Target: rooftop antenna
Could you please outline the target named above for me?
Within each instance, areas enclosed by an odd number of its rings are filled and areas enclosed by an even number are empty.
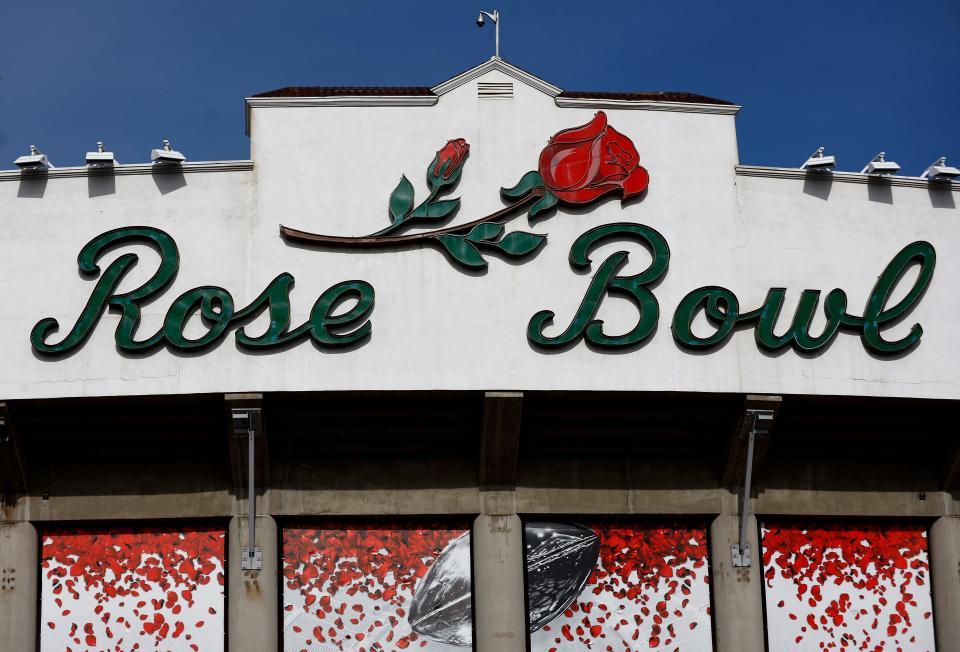
[[[478,28],[483,28],[485,23],[484,16],[488,17],[494,22],[495,28],[495,54],[494,59],[500,59],[500,16],[499,11],[495,10],[492,13],[484,11],[479,12],[476,22]]]

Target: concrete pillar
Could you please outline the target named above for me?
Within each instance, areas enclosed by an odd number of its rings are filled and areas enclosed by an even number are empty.
[[[0,652],[32,652],[36,651],[38,590],[38,537],[36,529],[29,522],[1,522],[0,527]]]
[[[474,649],[478,652],[526,652],[527,643],[523,551],[523,528],[520,518],[515,514],[482,514],[475,519],[472,533],[474,622],[476,639]]]
[[[943,516],[933,523],[929,535],[929,547],[930,557],[937,652],[960,652],[960,516]]]
[[[714,622],[716,635],[716,652],[765,652],[765,636],[762,597],[762,558],[756,519],[751,515],[748,522],[747,537],[750,548],[752,564],[749,568],[733,568],[731,560],[731,545],[739,542],[739,517],[735,514],[721,514],[712,522],[710,533]]]
[[[229,652],[276,652],[279,648],[278,614],[280,609],[278,590],[279,555],[277,523],[271,516],[256,516],[256,544],[262,548],[263,556],[262,571],[246,571],[241,569],[241,559],[242,547],[248,544],[248,517],[236,516],[231,519],[229,527],[228,634]]]

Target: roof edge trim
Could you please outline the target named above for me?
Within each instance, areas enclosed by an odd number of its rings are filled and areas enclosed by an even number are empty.
[[[300,97],[245,97],[246,106],[254,108],[287,107],[347,106],[434,106],[439,99],[435,96],[415,96],[345,95],[343,96]]]
[[[348,96],[292,97],[277,96],[271,97],[244,97],[245,109],[245,134],[250,137],[250,127],[251,119],[250,112],[252,108],[285,108],[308,107],[375,107],[434,106],[438,100],[437,95],[398,95],[394,96],[372,95],[352,95]]]
[[[738,105],[642,100],[591,99],[583,98],[555,97],[555,102],[558,107],[565,108],[593,108],[664,111],[726,115],[736,115],[742,107]]]
[[[12,181],[55,178],[62,178],[141,175],[183,173],[250,171],[254,169],[254,162],[250,160],[230,160],[228,161],[211,161],[185,162],[178,166],[163,166],[159,164],[144,163],[140,164],[119,164],[110,169],[98,169],[85,166],[63,167],[53,168],[43,172],[23,172],[19,169],[13,170],[0,170],[0,181]]]
[[[898,176],[885,176],[878,179],[876,176],[854,172],[813,172],[796,168],[788,168],[742,165],[738,165],[735,170],[737,176],[804,180],[810,179],[828,182],[837,182],[863,184],[887,184],[891,186],[922,188],[942,188],[943,190],[956,191],[960,190],[960,182],[956,181],[946,182],[932,182],[922,177]]]

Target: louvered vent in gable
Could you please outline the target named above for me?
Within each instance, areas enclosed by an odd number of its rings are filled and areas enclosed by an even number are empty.
[[[478,99],[513,99],[513,82],[477,82]]]

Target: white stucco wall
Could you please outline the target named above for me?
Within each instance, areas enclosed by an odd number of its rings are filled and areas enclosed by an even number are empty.
[[[442,96],[434,106],[253,108],[250,114],[253,171],[187,173],[180,188],[152,176],[117,176],[113,193],[102,194],[84,178],[49,178],[41,192],[16,178],[0,179],[0,398],[165,393],[371,389],[566,389],[804,393],[960,398],[960,372],[950,339],[960,318],[960,298],[954,290],[960,249],[957,191],[934,195],[923,188],[870,186],[836,181],[825,190],[802,180],[738,176],[734,118],[730,115],[606,108],[610,124],[633,140],[652,179],[646,197],[623,206],[613,198],[584,209],[563,208],[531,228],[521,216],[506,227],[550,234],[538,255],[520,264],[490,256],[485,274],[466,274],[432,247],[381,251],[332,251],[290,245],[279,237],[278,224],[331,235],[363,235],[387,226],[387,201],[402,172],[415,184],[418,203],[426,194],[424,173],[434,154],[449,138],[464,137],[472,146],[460,185],[449,195],[463,198],[456,222],[467,222],[503,207],[498,191],[536,167],[539,152],[554,132],[588,122],[597,109],[559,108],[549,96],[516,80],[514,100],[477,100],[474,81]],[[86,242],[108,229],[135,224],[156,226],[176,238],[182,259],[175,284],[146,311],[140,333],[153,334],[174,297],[198,285],[223,285],[243,307],[282,271],[295,275],[293,326],[303,323],[320,292],[339,281],[362,278],[376,288],[372,338],[350,351],[319,350],[307,341],[287,350],[254,355],[238,350],[232,334],[206,354],[182,355],[163,348],[144,356],[121,356],[112,339],[118,316],[108,313],[83,348],[63,359],[41,359],[30,350],[29,331],[41,317],[60,319],[62,335],[75,321],[95,284],[77,275],[76,255]],[[722,285],[736,292],[744,311],[758,307],[771,286],[789,288],[782,319],[790,319],[801,289],[842,287],[858,315],[877,276],[903,246],[922,238],[937,248],[938,265],[928,292],[908,319],[891,330],[891,338],[918,321],[925,327],[921,344],[906,356],[883,360],[867,352],[856,335],[841,332],[830,347],[815,357],[760,352],[749,329],[739,331],[718,351],[695,355],[676,346],[669,329],[675,306],[687,292],[703,285]],[[566,261],[571,243],[591,227],[617,221],[645,223],[665,235],[672,252],[669,272],[655,290],[661,310],[658,331],[641,349],[605,354],[581,344],[562,352],[544,352],[528,345],[525,326],[534,313],[547,307],[558,314],[551,336],[566,327],[593,274],[576,274]],[[635,311],[621,299],[606,299],[599,315],[614,333],[631,327]],[[610,252],[631,251],[630,274],[646,266],[650,256],[636,243],[611,243],[594,253],[594,270]],[[133,288],[155,269],[157,255],[140,247],[143,260],[122,288]],[[512,81],[494,70],[483,81]]]

